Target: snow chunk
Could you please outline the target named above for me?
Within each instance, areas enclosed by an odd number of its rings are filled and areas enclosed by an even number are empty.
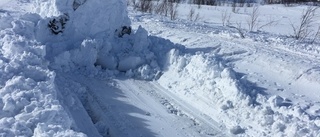
[[[276,107],[280,107],[284,106],[287,107],[292,105],[291,101],[287,99],[285,99],[277,95],[271,97],[270,96],[269,101],[272,105],[272,106]]]
[[[81,45],[80,49],[78,49],[71,51],[71,59],[76,65],[84,67],[89,67],[87,68],[93,67],[93,66],[97,59],[97,45],[100,45],[94,40],[89,40],[85,39],[81,44]]]
[[[245,132],[245,129],[244,129],[239,126],[235,126],[231,128],[230,131],[231,133],[237,135],[237,134],[241,134]]]
[[[49,125],[41,123],[42,124],[38,124],[34,131],[34,136],[65,136],[82,137],[86,137],[88,136],[82,133],[78,133],[72,130],[65,130],[64,127],[55,125]]]
[[[116,57],[108,55],[100,55],[102,56],[98,56],[98,58],[96,62],[96,65],[99,65],[103,67],[104,69],[108,69],[112,70],[116,69],[116,68],[118,64],[118,59],[117,61]]]
[[[0,30],[3,30],[7,28],[11,28],[12,26],[11,21],[12,23],[13,19],[8,13],[1,14],[0,12],[0,22],[1,26],[0,24]]]
[[[133,45],[134,47],[134,51],[139,53],[140,52],[146,49],[147,49],[148,45],[149,47],[148,37],[148,33],[145,29],[140,26],[139,27],[136,32],[135,36],[135,40]]]
[[[233,108],[231,107],[237,104],[245,104],[249,105],[252,101],[245,91],[242,90],[241,86],[237,80],[236,80],[234,72],[230,68],[225,68],[214,54],[210,53],[200,53],[200,52],[195,55],[180,55],[179,50],[173,50],[169,51],[167,55],[167,66],[163,66],[167,69],[158,81],[166,87],[174,85],[177,89],[177,91],[188,94],[198,94],[209,95],[210,100],[214,100],[218,102],[229,102],[225,105],[221,106],[222,109]]]
[[[122,71],[126,71],[131,69],[135,69],[138,66],[144,63],[143,59],[139,57],[132,56],[130,57],[126,57],[126,58],[121,60],[119,63],[118,70]]]

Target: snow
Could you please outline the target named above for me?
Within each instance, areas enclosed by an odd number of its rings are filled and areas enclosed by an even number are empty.
[[[270,5],[260,6],[259,24],[265,24],[272,17],[278,20],[278,24],[246,32],[244,40],[234,28],[235,22],[245,23],[253,7],[238,8],[237,13],[232,13],[230,7],[225,6],[217,7],[203,6],[196,10],[202,16],[197,22],[187,20],[190,7],[196,8],[196,5],[183,4],[178,6],[179,16],[178,20],[173,21],[159,15],[141,13],[132,9],[125,0],[68,0],[64,1],[52,0],[40,0],[30,1],[12,0],[14,1],[0,1],[0,136],[141,136],[310,136],[320,136],[320,107],[318,91],[320,87],[319,70],[319,45],[296,41],[290,37],[292,30],[289,21],[298,22],[301,13],[306,6],[285,7],[278,5]],[[221,25],[221,15],[225,12],[232,16],[229,27]],[[132,31],[129,35],[122,32],[124,27],[132,27]],[[50,22],[58,26],[49,27]]]
[[[56,84],[56,72],[50,69],[52,63],[53,68],[64,66],[63,70],[70,70],[70,66],[79,67],[87,67],[92,70],[97,57],[91,55],[97,55],[96,45],[99,43],[94,40],[88,39],[84,39],[84,37],[91,37],[96,34],[102,32],[109,33],[115,29],[121,27],[121,23],[115,23],[110,21],[129,23],[125,8],[122,1],[111,1],[105,5],[88,2],[85,6],[95,5],[103,6],[115,4],[119,5],[112,7],[122,9],[118,11],[119,16],[111,16],[108,18],[104,18],[93,24],[88,23],[89,18],[80,18],[86,16],[88,11],[84,11],[79,7],[76,14],[69,5],[71,1],[64,3],[53,1],[37,1],[23,3],[26,5],[35,5],[35,9],[34,13],[21,13],[18,18],[10,15],[12,11],[3,11],[1,21],[1,75],[1,118],[1,136],[87,136],[79,131],[81,131],[89,135],[100,136],[95,128],[88,132],[87,128],[94,127],[80,101],[76,101],[70,104],[65,104],[66,101],[75,97],[68,98],[62,95],[65,89],[61,89]],[[70,36],[56,36],[52,34],[46,26],[48,19],[66,13],[69,15],[70,26],[65,31]],[[78,42],[81,47],[70,51],[66,50],[74,47],[66,43]],[[91,14],[97,14],[104,11],[94,8],[89,8]],[[78,111],[81,114],[75,114],[76,110],[72,110],[68,105],[73,106],[79,106]],[[82,116],[86,116],[85,120],[85,126],[78,124]],[[10,8],[15,6],[13,2],[1,6]],[[101,27],[103,25],[105,29],[90,29],[97,25]],[[54,43],[60,40],[71,40],[67,42]],[[57,54],[61,60],[54,59]],[[69,96],[75,96],[72,90]],[[81,26],[77,25],[73,26],[72,23],[76,24],[78,22]],[[70,35],[72,32],[80,35]],[[56,50],[54,46],[60,46]]]
[[[152,17],[148,14],[140,15],[133,13],[130,18],[138,23],[135,25],[142,25],[153,35],[166,38],[176,43],[185,44],[188,48],[197,50],[201,52],[192,56],[184,52],[172,50],[167,54],[168,58],[167,69],[157,82],[171,92],[182,98],[185,102],[194,106],[206,114],[219,123],[224,123],[230,131],[230,133],[242,135],[257,136],[319,136],[319,127],[315,126],[318,120],[317,115],[311,106],[317,106],[319,98],[317,88],[319,84],[317,72],[309,73],[309,69],[314,70],[318,64],[317,60],[319,56],[314,50],[318,49],[318,44],[310,45],[313,48],[305,48],[305,44],[293,42],[289,47],[287,41],[289,37],[284,37],[278,36],[277,40],[282,42],[267,41],[264,39],[275,39],[274,34],[256,32],[255,34],[247,33],[246,39],[241,39],[234,30],[216,26],[214,22],[206,23],[201,22],[197,23],[184,20],[172,21],[165,19],[159,20],[160,17]],[[218,9],[222,7],[207,7],[205,6],[198,10],[214,9]],[[221,17],[213,18],[208,18],[212,16],[203,16],[205,21],[216,19]],[[299,73],[306,76],[300,80]],[[256,39],[260,36],[266,37],[261,39]],[[259,8],[267,8],[270,6],[263,6]],[[180,18],[185,18],[182,14]],[[286,29],[291,29],[288,25]],[[188,13],[183,11],[181,14]],[[206,14],[213,13],[208,11]],[[186,7],[184,4],[180,7]],[[294,14],[289,13],[291,17]],[[298,7],[292,7],[302,9]]]

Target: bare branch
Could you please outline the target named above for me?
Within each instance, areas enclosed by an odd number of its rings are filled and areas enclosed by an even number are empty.
[[[221,17],[222,25],[225,26],[229,24],[230,23],[231,13],[228,14],[226,9],[225,11],[221,13]]]
[[[169,2],[168,4],[169,6],[170,19],[173,20],[175,20],[177,16],[178,12],[177,13],[178,3]]]
[[[244,36],[245,32],[244,29],[242,27],[242,23],[240,22],[236,22],[236,26],[229,26],[227,27],[233,28],[237,30],[241,38],[245,38],[245,34]]]
[[[270,26],[277,25],[279,21],[280,20],[274,20],[273,18],[269,18],[269,21],[266,23],[258,27],[258,31],[259,30],[265,27]]]
[[[258,18],[260,14],[259,13],[259,8],[260,7],[256,6],[254,7],[253,8],[253,9],[250,15],[250,17],[247,21],[248,27],[250,31],[253,31],[256,27],[257,29],[258,23]]]
[[[199,20],[200,16],[198,11],[197,15],[196,12],[194,8],[191,8],[189,13],[189,17],[188,15],[190,21],[195,21]]]
[[[315,23],[316,11],[319,7],[314,7],[310,6],[305,10],[304,10],[300,18],[300,22],[299,22],[298,26],[295,26],[289,19],[292,29],[293,27],[294,35],[295,39],[303,41],[309,37],[312,33],[313,32],[312,27],[314,24]],[[317,31],[316,33],[318,33]]]
[[[312,45],[316,40],[317,39],[320,37],[320,25],[319,25],[317,30],[311,42]]]
[[[131,2],[134,4],[134,8],[139,10],[143,12],[149,12],[151,13],[153,9],[153,4],[151,0],[140,0],[138,3],[134,0]]]
[[[157,5],[157,7],[155,11],[158,14],[166,16],[170,16],[171,21],[172,20],[175,20],[177,16],[178,12],[177,13],[178,3],[173,0],[161,0],[159,5]]]

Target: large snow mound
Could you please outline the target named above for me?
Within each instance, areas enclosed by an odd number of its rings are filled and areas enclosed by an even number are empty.
[[[86,89],[79,85],[68,81],[61,75],[68,73],[81,73],[85,75],[96,76],[106,78],[121,73],[134,78],[150,80],[157,78],[161,75],[160,71],[164,64],[164,59],[162,56],[174,47],[184,49],[180,46],[176,46],[169,41],[159,38],[149,37],[147,31],[139,26],[135,32],[127,33],[122,33],[124,26],[129,27],[130,21],[127,15],[125,0],[110,0],[106,1],[100,0],[68,0],[64,1],[56,0],[38,0],[34,1],[26,1],[22,4],[33,5],[33,11],[29,13],[17,12],[13,15],[8,10],[0,13],[0,21],[1,25],[0,32],[0,93],[1,97],[0,102],[0,136],[87,136],[85,135],[99,136],[99,134],[87,113],[85,107],[80,101],[86,100]]]
[[[99,58],[99,65],[112,68],[107,64],[111,62],[104,57],[113,57],[113,54],[107,55],[113,45],[118,37],[115,31],[125,25],[130,25],[130,21],[127,15],[125,1],[123,0],[110,0],[106,1],[100,0],[67,0],[63,1],[57,0],[38,0],[34,1],[25,1],[19,4],[34,5],[34,9],[33,13],[13,12],[4,10],[0,12],[0,77],[0,136],[87,136],[82,133],[85,129],[80,129],[79,125],[76,124],[74,115],[70,114],[76,110],[70,110],[71,106],[75,109],[84,109],[81,105],[81,103],[76,101],[68,105],[65,104],[71,97],[74,91],[63,91],[66,90],[58,86],[56,76],[59,70],[66,71],[77,68],[85,68],[92,69]],[[65,21],[54,27],[60,31],[56,36],[49,28],[48,24],[54,20],[59,21]],[[130,55],[140,59],[140,62],[128,67],[122,64],[121,68],[130,69],[145,61],[145,57]],[[65,92],[70,92],[70,97],[61,97],[69,94]],[[97,135],[94,131],[90,131],[93,135]],[[117,62],[110,65],[117,66]],[[108,44],[109,39],[114,41]]]
[[[1,136],[53,136],[71,135],[76,136],[84,136],[84,134],[70,130],[72,123],[72,121],[63,107],[57,99],[58,92],[54,83],[56,73],[48,69],[49,62],[45,60],[46,51],[46,47],[33,39],[32,40],[35,23],[26,15],[20,18],[29,18],[29,20],[25,19],[15,20],[11,18],[12,21],[8,28],[0,31],[0,43],[1,48],[0,53],[1,56],[0,61],[0,97],[1,95],[0,104],[0,130]]]
[[[65,29],[71,31],[65,34],[68,38],[77,37],[83,38],[88,37],[92,37],[98,33],[101,32],[105,33],[109,35],[113,33],[114,31],[122,26],[130,25],[130,21],[127,15],[126,6],[126,0],[110,0],[106,1],[100,0],[67,0],[63,1],[59,0],[36,0],[33,4],[35,5],[34,12],[39,14],[41,17],[48,18],[58,17],[62,15],[68,16],[69,19],[67,23],[68,28]]]

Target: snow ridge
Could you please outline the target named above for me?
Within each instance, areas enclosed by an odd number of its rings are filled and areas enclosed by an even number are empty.
[[[233,31],[223,31],[229,28],[219,27],[213,23],[194,23],[183,20],[173,21],[159,17],[153,17],[153,15],[137,13],[133,12],[132,18],[134,25],[142,25],[154,35],[167,38],[177,43],[184,43],[189,47],[203,51],[202,48],[207,52],[211,49],[216,50],[210,53],[189,53],[184,50],[172,50],[167,55],[168,60],[162,76],[158,81],[161,85],[187,102],[200,110],[220,123],[224,123],[231,133],[241,136],[319,136],[319,103],[317,100],[296,102],[282,96],[280,92],[291,94],[291,90],[304,92],[303,95],[307,92],[316,97],[317,95],[307,90],[309,84],[311,89],[316,88],[318,84],[317,79],[317,72],[304,73],[317,67],[305,70],[299,77],[305,75],[304,80],[294,81],[288,85],[306,86],[304,88],[296,89],[289,88],[287,89],[277,88],[276,93],[270,94],[265,92],[274,89],[264,89],[265,85],[258,86],[256,85],[266,81],[256,81],[257,79],[248,80],[252,74],[249,69],[258,69],[250,66],[259,65],[263,68],[270,65],[272,67],[256,74],[271,76],[271,81],[276,78],[277,73],[269,73],[265,71],[280,71],[278,78],[286,82],[290,82],[290,77],[297,75],[296,67],[304,66],[297,61],[295,65],[278,62],[279,55],[273,54],[283,49],[287,50],[280,52],[286,59],[288,53],[299,51],[296,55],[290,55],[289,60],[298,58],[304,59],[304,46],[295,42],[289,43],[288,38],[282,38],[277,35],[265,34],[259,35],[264,32],[250,33],[249,38],[243,39],[239,39],[235,36]],[[232,69],[239,69],[240,66],[243,71],[247,69],[246,73],[238,73]],[[257,49],[269,53],[266,55],[257,53]],[[310,58],[310,62],[317,64],[316,58]],[[223,7],[213,7],[209,6],[203,9],[225,8]],[[273,39],[274,41],[270,43],[265,43],[267,39]],[[291,44],[295,48],[287,48],[287,44]],[[310,49],[317,49],[317,45],[307,45],[314,47]],[[148,24],[148,22],[159,21],[153,24]],[[307,55],[313,55],[312,50]],[[288,75],[281,71],[290,72]],[[220,38],[228,37],[224,40],[220,40]],[[268,56],[275,56],[278,58],[271,58]],[[268,47],[268,44],[277,46]],[[261,54],[260,60],[256,60]],[[304,97],[300,96],[292,99]],[[309,76],[310,81],[306,80]],[[277,40],[280,42],[273,43]],[[270,62],[264,60],[271,60]]]
[[[300,104],[294,104],[289,100],[281,97],[277,95],[268,97],[263,92],[263,90],[250,83],[245,77],[238,74],[232,69],[230,67],[226,66],[224,60],[219,57],[219,48],[209,53],[198,52],[194,55],[186,53],[173,49],[167,54],[167,63],[165,71],[158,81],[161,85],[182,98],[184,98],[189,103],[200,109],[204,113],[210,116],[220,123],[225,123],[225,124],[232,134],[240,134],[245,133],[250,135],[267,136],[316,136],[320,134],[320,127],[314,123],[320,122],[317,118],[305,112]]]
[[[69,114],[71,112],[61,98],[63,92],[56,81],[56,71],[59,71],[59,67],[64,71],[82,67],[92,69],[97,58],[97,45],[102,44],[101,42],[94,39],[84,39],[87,37],[96,37],[95,35],[99,33],[104,33],[101,35],[109,35],[113,36],[115,30],[125,24],[130,25],[125,6],[125,2],[116,0],[105,2],[97,1],[76,1],[81,5],[74,9],[72,0],[64,1],[49,0],[45,1],[41,0],[23,3],[26,5],[34,5],[35,13],[21,13],[17,19],[7,11],[1,12],[0,49],[0,75],[0,94],[2,98],[0,100],[0,132],[1,136],[87,136],[75,130],[79,130],[77,126],[74,122],[74,116]],[[57,19],[62,16],[67,16],[68,18],[64,32],[57,35],[52,34],[47,25],[50,20]],[[67,59],[61,61],[56,59]],[[69,53],[68,49],[73,49]],[[81,45],[79,49],[77,44]]]
[[[57,98],[58,92],[54,83],[55,77],[55,72],[48,69],[49,62],[45,60],[46,50],[45,46],[32,39],[35,22],[26,15],[20,20],[14,20],[12,23],[12,28],[8,28],[0,31],[1,39],[0,38],[1,48],[0,53],[1,57],[0,64],[1,64],[0,75],[1,86],[0,93],[1,97],[0,106],[1,110],[0,117],[0,132],[2,136],[60,136],[64,135],[85,136],[84,134],[70,130],[72,122]]]

